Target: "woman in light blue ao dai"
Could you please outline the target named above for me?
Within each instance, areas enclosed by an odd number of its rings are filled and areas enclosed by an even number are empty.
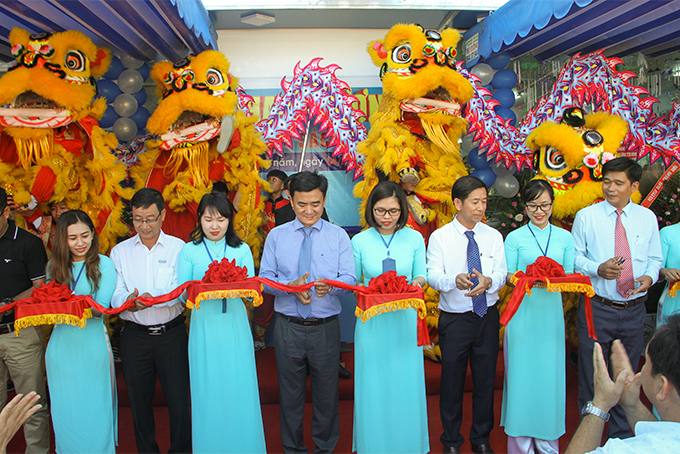
[[[203,300],[199,309],[192,310],[188,345],[192,418],[192,444],[194,453],[262,453],[266,452],[252,335],[244,302],[240,298]],[[236,266],[247,267],[248,277],[254,276],[254,263],[250,248],[236,234],[233,224],[234,215],[231,204],[223,194],[211,193],[202,197],[197,210],[199,225],[191,234],[192,242],[186,244],[181,251],[178,260],[178,279],[180,284],[192,280],[201,280],[212,261],[235,260]]]
[[[501,422],[508,437],[508,452],[559,454],[559,439],[565,432],[566,375],[565,366],[565,330],[561,293],[549,293],[544,289],[534,288],[531,295],[525,296],[518,310],[506,327],[504,344],[505,364],[505,381],[503,395]],[[541,256],[547,256],[562,265],[566,274],[573,273],[574,261],[574,246],[572,235],[567,231],[550,224],[554,195],[552,187],[544,180],[537,179],[529,182],[521,193],[530,223],[510,233],[505,240],[506,259],[509,273],[508,283],[512,274],[519,270],[524,271]]]
[[[666,280],[667,282],[659,302],[659,307],[657,315],[657,326],[665,325],[665,319],[669,316],[674,314],[680,312],[680,294],[676,294],[676,298],[668,296],[668,290],[671,285],[680,279],[680,224],[676,224],[665,227],[660,231],[660,239],[663,253],[664,261],[663,267],[660,271],[660,279]]]
[[[359,453],[429,453],[429,443],[423,349],[417,346],[417,312],[409,308],[377,315],[365,322],[357,319],[355,334],[355,389],[353,450]],[[394,270],[414,285],[424,286],[426,282],[426,259],[424,239],[420,233],[405,227],[409,215],[407,202],[402,188],[397,183],[385,181],[375,186],[368,198],[365,211],[365,219],[370,228],[354,236],[352,243],[358,280],[366,285],[385,271]]]
[[[117,401],[113,360],[108,334],[100,313],[92,308],[93,318],[88,319],[85,328],[63,324],[55,325],[45,353],[46,372],[51,404],[51,411],[57,453],[114,453],[117,442]],[[112,261],[107,257],[98,253],[99,245],[97,233],[88,215],[79,209],[63,213],[57,223],[51,261],[47,265],[47,279],[69,286],[76,295],[89,295],[103,307],[109,308],[111,299],[116,283],[116,271]]]

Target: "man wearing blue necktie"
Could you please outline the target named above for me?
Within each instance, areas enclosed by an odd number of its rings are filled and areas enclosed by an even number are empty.
[[[311,377],[313,412],[312,437],[316,445],[314,453],[333,452],[339,438],[338,383],[338,359],[340,355],[340,333],[338,316],[342,308],[338,295],[346,291],[330,287],[323,279],[337,280],[352,285],[356,284],[354,257],[349,237],[344,230],[322,219],[328,183],[324,176],[310,172],[301,172],[293,177],[289,185],[291,204],[296,216],[296,220],[274,228],[266,238],[259,276],[281,283],[295,285],[314,282],[313,291],[290,293],[268,288],[267,292],[275,295],[275,316],[274,335],[279,387],[282,445],[286,453],[308,453],[303,441],[303,424],[307,369]]]
[[[487,201],[487,186],[474,176],[466,176],[456,181],[452,189],[452,200],[458,212],[453,221],[437,230],[430,237],[427,254],[428,284],[440,292],[439,307],[441,311],[438,328],[442,360],[440,407],[443,430],[441,441],[447,453],[458,453],[464,440],[460,432],[465,379],[469,360],[474,384],[473,399],[473,421],[469,439],[474,453],[493,453],[489,443],[489,436],[494,424],[493,400],[495,375],[498,352],[499,314],[496,305],[499,290],[505,285],[507,270],[502,234],[481,222],[485,214]]]

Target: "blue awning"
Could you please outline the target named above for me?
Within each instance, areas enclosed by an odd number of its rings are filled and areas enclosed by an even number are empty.
[[[119,50],[141,60],[155,60],[157,53],[173,62],[190,54],[216,48],[217,35],[207,13],[200,0],[3,0],[0,4],[0,60],[11,61],[8,36],[12,28],[19,27],[34,33],[44,31],[78,30],[86,34],[98,45]]]
[[[486,58],[495,53],[507,51],[515,58],[529,52],[539,60],[543,61],[563,54],[588,53],[605,48],[606,57],[620,57],[638,52],[654,57],[680,49],[680,0],[511,0],[465,33],[464,38],[467,43],[478,39],[478,57],[470,60],[469,64],[475,64],[480,58]]]

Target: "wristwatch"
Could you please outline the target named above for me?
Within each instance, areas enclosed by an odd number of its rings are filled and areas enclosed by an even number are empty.
[[[588,414],[594,415],[602,419],[606,422],[611,418],[609,413],[593,405],[592,401],[588,401],[584,406],[581,412],[581,415],[584,416]]]

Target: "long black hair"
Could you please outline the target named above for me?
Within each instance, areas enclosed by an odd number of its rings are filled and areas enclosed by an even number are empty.
[[[235,248],[239,247],[243,242],[234,229],[234,213],[230,202],[224,194],[212,192],[203,196],[197,208],[198,224],[196,228],[191,232],[190,237],[194,244],[199,244],[204,241],[205,237],[201,223],[201,218],[206,211],[220,215],[228,219],[229,222],[225,236],[226,241],[228,246]]]

